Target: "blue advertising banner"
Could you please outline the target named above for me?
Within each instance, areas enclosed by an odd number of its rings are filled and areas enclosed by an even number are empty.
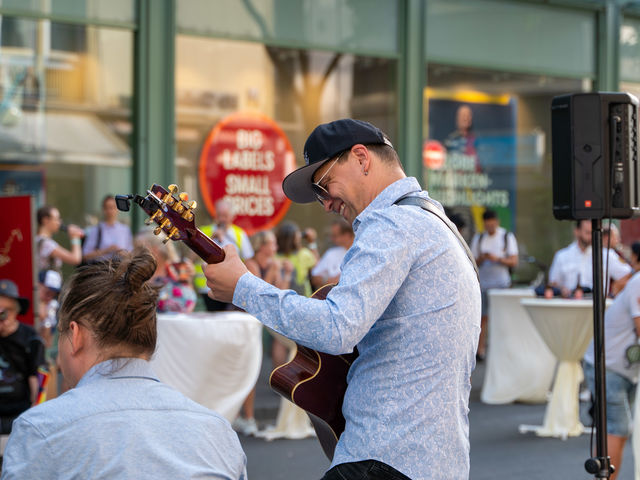
[[[425,183],[431,196],[453,211],[473,220],[477,230],[481,228],[481,216],[486,207],[497,211],[503,226],[513,231],[516,199],[516,125],[517,103],[514,97],[507,95],[490,95],[474,92],[446,92],[427,89],[429,138],[425,142],[423,152]]]

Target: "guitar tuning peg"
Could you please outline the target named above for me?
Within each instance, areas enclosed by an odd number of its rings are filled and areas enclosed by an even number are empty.
[[[181,192],[179,195],[179,199],[182,201],[188,201],[188,193],[184,192]]]
[[[155,235],[159,235],[162,231],[162,228],[159,226],[157,227],[153,230],[153,232]]]
[[[153,223],[153,219],[152,218],[148,218],[144,220],[145,225],[149,225]]]
[[[163,245],[164,244],[166,244],[172,239],[168,236],[162,240]]]
[[[168,238],[175,240],[177,240],[180,238],[180,234],[178,229],[177,227],[173,227],[168,233]]]
[[[197,205],[197,202],[194,200],[193,200],[188,203],[189,209],[194,210],[192,209],[196,209]]]
[[[168,186],[168,190],[173,194],[175,194],[178,190],[178,186],[176,184],[172,184]]]

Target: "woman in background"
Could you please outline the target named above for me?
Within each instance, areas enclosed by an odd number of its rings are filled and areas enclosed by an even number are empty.
[[[82,257],[82,239],[84,236],[84,232],[80,227],[73,225],[69,225],[63,228],[69,234],[71,245],[71,251],[59,245],[52,237],[56,233],[61,230],[62,223],[58,209],[51,206],[45,205],[37,210],[37,219],[38,227],[36,239],[37,259],[38,271],[47,270],[54,270],[60,272],[63,263],[74,265],[80,264]]]
[[[158,299],[158,312],[163,313],[171,312],[176,313],[189,313],[193,311],[196,305],[197,297],[193,284],[194,267],[190,260],[186,259],[180,260],[172,242],[164,243],[160,237],[154,234],[152,230],[143,230],[137,234],[134,242],[136,246],[144,246],[150,250],[157,263],[157,267],[152,278],[152,283],[160,288]]]
[[[254,252],[254,256],[245,262],[249,271],[265,281],[282,289],[288,289],[293,271],[293,265],[289,262],[276,258],[277,246],[276,238],[272,231],[266,230],[257,233],[251,237],[251,242]],[[244,435],[255,435],[258,431],[258,427],[254,417],[254,408],[256,391],[255,386],[242,404],[242,414],[237,417],[233,424],[233,428]],[[281,348],[283,352],[281,358],[286,358],[286,347],[274,339],[272,346],[277,344],[276,348]]]
[[[301,246],[302,235],[297,225],[291,222],[284,222],[279,228],[276,235],[278,254],[274,259],[281,263],[282,286],[275,284],[278,288],[284,289],[289,288],[306,295],[311,295],[310,271],[317,261],[316,256],[307,248]],[[308,417],[304,411],[288,400],[281,398],[275,425],[269,427],[263,431],[257,433],[256,436],[270,440],[281,438],[296,439],[306,438],[315,434]],[[293,359],[296,352],[295,343],[274,331],[268,330],[273,337],[272,346],[272,361],[275,368]],[[271,238],[267,243],[271,252],[275,247]],[[251,267],[247,261],[247,267],[251,272]]]
[[[160,382],[148,363],[156,347],[156,316],[157,288],[150,283],[157,266],[155,259],[147,249],[141,248],[132,253],[118,252],[111,260],[87,266],[74,274],[63,291],[59,319],[59,354],[62,373],[72,389],[57,398],[30,409],[16,420],[4,454],[2,479],[49,478],[135,479],[146,478],[161,479],[196,478],[246,479],[246,459],[236,435],[222,416],[195,403],[170,387]]]

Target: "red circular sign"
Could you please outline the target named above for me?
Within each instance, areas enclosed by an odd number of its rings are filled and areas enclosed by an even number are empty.
[[[423,163],[427,168],[436,170],[441,168],[444,166],[446,158],[446,150],[440,142],[435,140],[427,140],[423,146]]]
[[[283,178],[295,168],[295,158],[290,143],[281,128],[271,119],[263,115],[255,113],[236,113],[225,118],[214,127],[207,137],[200,156],[199,171],[199,182],[203,199],[209,213],[215,218],[215,203],[221,199],[227,200],[232,206],[235,216],[234,223],[246,230],[249,235],[257,231],[274,227],[285,215],[291,203],[284,194],[281,186]]]

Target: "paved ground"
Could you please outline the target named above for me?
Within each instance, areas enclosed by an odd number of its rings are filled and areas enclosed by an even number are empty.
[[[517,427],[521,424],[542,424],[544,405],[532,405],[516,404],[492,406],[480,403],[479,396],[484,370],[481,363],[472,377],[473,388],[470,406],[471,480],[552,479],[571,480],[592,478],[584,470],[584,462],[589,456],[589,434],[563,441],[551,438],[539,438],[532,434],[520,434]],[[250,480],[298,479],[303,480],[320,479],[329,464],[315,439],[266,441],[252,438],[240,437],[248,459],[248,474]],[[268,369],[265,365],[258,387],[256,415],[263,425],[275,417],[279,398],[267,388]],[[627,447],[619,480],[633,480],[633,459],[631,449]],[[586,424],[590,421],[583,403],[582,421]],[[425,464],[425,469],[434,467]]]

